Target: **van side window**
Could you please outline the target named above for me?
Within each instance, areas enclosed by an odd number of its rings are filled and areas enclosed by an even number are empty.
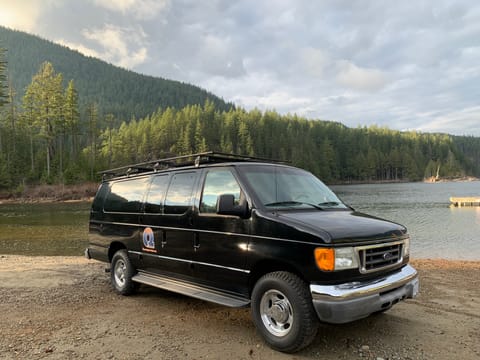
[[[216,213],[216,208],[218,196],[225,194],[232,194],[235,198],[235,205],[240,204],[241,194],[241,190],[239,185],[232,173],[227,169],[216,169],[208,172],[205,181],[200,208],[200,212],[205,213]]]
[[[101,212],[103,208],[103,204],[107,193],[109,188],[108,183],[102,183],[96,195],[92,204],[92,211],[99,212]]]
[[[111,185],[110,192],[107,196],[104,206],[104,210],[108,212],[119,212],[136,213],[140,212],[143,198],[148,182],[148,178],[142,178],[129,181],[122,181],[116,182]]]
[[[196,172],[186,172],[182,173],[177,173],[173,175],[168,190],[165,201],[164,212],[166,214],[183,214],[193,205],[192,198],[192,194],[193,188],[196,178]]]
[[[152,181],[147,197],[145,207],[145,213],[161,213],[166,192],[168,185],[169,175],[161,175],[159,176],[155,176]]]

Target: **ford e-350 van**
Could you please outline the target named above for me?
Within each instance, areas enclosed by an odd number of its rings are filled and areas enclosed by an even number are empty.
[[[112,285],[119,294],[128,295],[144,284],[232,307],[251,306],[254,323],[264,339],[272,348],[286,352],[294,352],[308,345],[316,335],[319,321],[329,323],[345,323],[387,310],[402,300],[415,297],[418,291],[417,271],[408,264],[410,244],[406,228],[398,224],[357,212],[340,200],[333,192],[311,173],[282,163],[235,155],[208,152],[154,161],[107,171],[92,204],[86,257],[110,263]]]

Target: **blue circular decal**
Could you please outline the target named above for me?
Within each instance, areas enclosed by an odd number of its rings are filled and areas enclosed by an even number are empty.
[[[143,243],[146,248],[154,249],[155,247],[155,243],[153,230],[152,229],[148,227],[147,229],[146,227],[143,233]]]

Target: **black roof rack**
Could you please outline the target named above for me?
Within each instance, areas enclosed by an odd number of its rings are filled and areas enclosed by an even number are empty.
[[[134,164],[98,172],[103,175],[103,180],[114,177],[127,176],[149,172],[153,172],[166,169],[187,166],[198,166],[201,164],[215,163],[232,162],[264,162],[287,163],[287,161],[276,160],[272,159],[219,152],[210,151],[199,153],[172,157]]]

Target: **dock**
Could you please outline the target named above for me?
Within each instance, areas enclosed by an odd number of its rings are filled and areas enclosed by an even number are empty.
[[[473,206],[480,206],[480,197],[450,197],[451,206],[452,205],[456,207]]]

